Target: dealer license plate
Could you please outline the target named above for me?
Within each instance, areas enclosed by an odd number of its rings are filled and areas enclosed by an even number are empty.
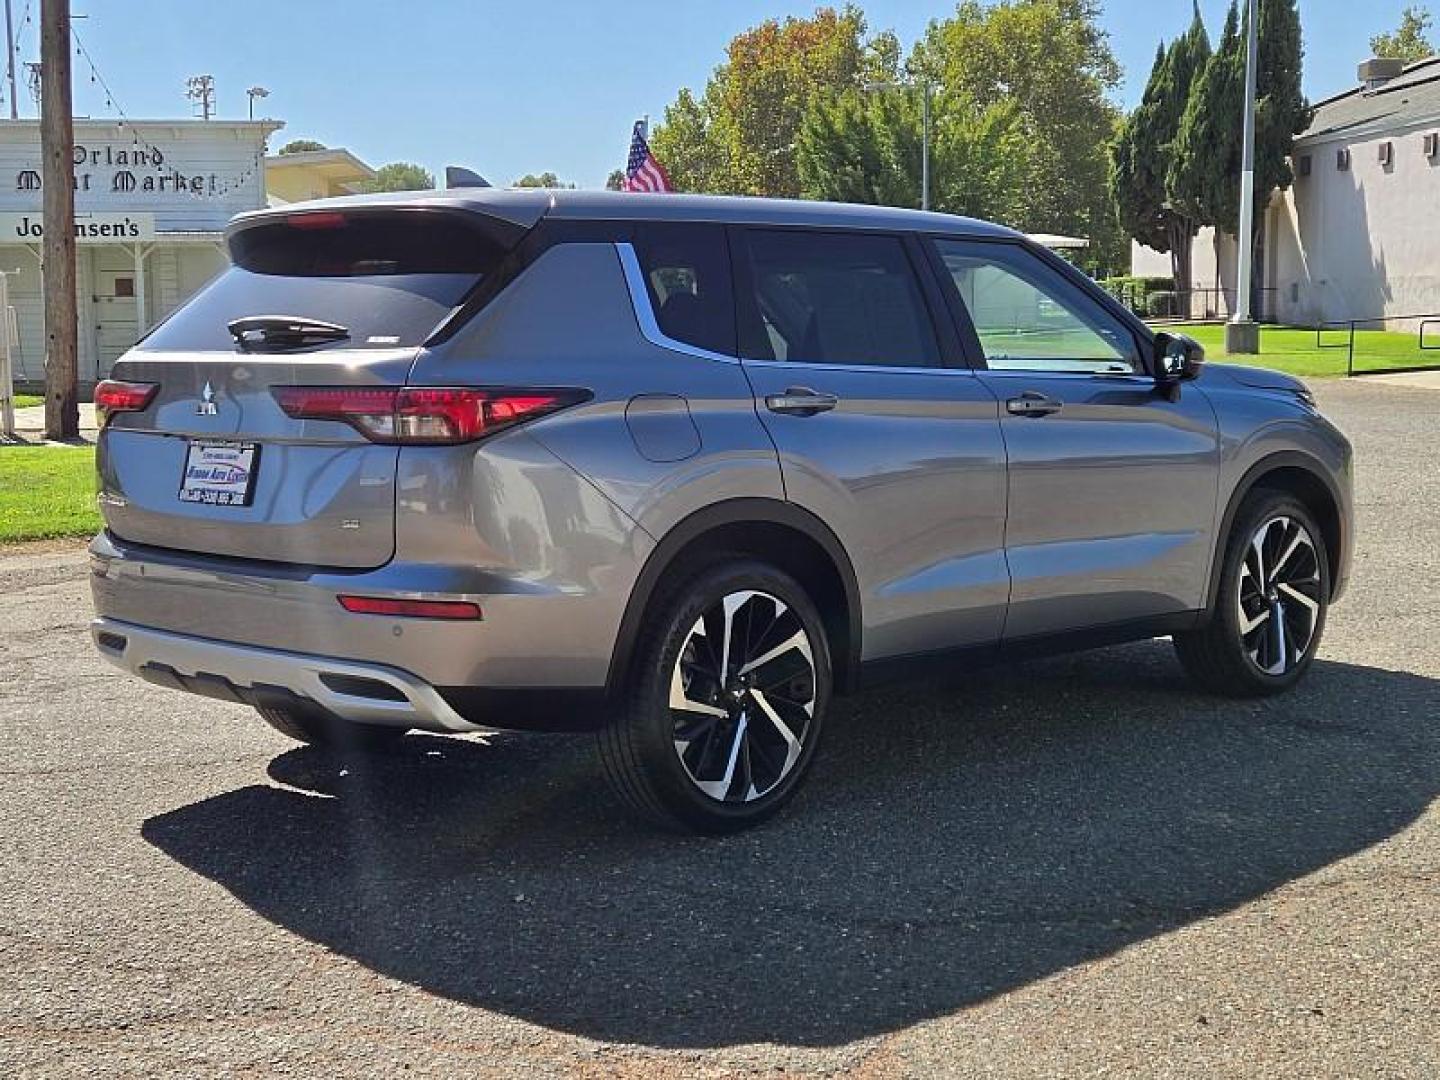
[[[218,441],[191,441],[188,446],[185,468],[178,496],[180,501],[222,506],[248,506],[252,501],[260,447],[252,442]]]

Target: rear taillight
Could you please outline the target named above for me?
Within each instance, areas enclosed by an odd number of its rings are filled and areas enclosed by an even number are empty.
[[[142,411],[150,404],[159,388],[157,383],[131,382],[112,380],[103,380],[96,385],[94,395],[94,404],[97,410],[105,419],[116,413]]]
[[[333,420],[348,423],[374,442],[390,444],[444,445],[471,442],[518,424],[587,400],[590,392],[576,389],[505,389],[406,387],[396,388],[302,387],[272,387],[272,394],[284,412],[295,419]]]
[[[480,608],[476,603],[465,601],[442,601],[383,598],[348,595],[339,595],[338,601],[345,610],[353,613],[403,617],[459,620],[480,620],[483,616]]]

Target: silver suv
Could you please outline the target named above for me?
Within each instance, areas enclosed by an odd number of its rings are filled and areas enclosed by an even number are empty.
[[[475,190],[331,200],[242,215],[227,232],[232,266],[127,353],[95,395],[105,417],[98,457],[106,530],[93,542],[94,640],[105,658],[155,684],[251,705],[276,729],[310,744],[383,748],[408,730],[592,730],[615,790],[649,817],[700,831],[729,831],[767,818],[792,796],[816,752],[830,698],[930,660],[948,664],[1171,635],[1184,667],[1207,689],[1248,696],[1285,690],[1307,670],[1346,576],[1351,547],[1351,448],[1298,381],[1272,372],[1209,364],[1189,339],[1149,329],[1064,261],[1007,229],[963,218],[871,207],[748,199]]]

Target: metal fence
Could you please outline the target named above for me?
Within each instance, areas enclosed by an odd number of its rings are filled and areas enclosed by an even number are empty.
[[[1351,376],[1440,370],[1440,314],[1404,315],[1326,322],[1315,326],[1316,350],[1346,350],[1346,375]],[[1386,338],[1366,338],[1366,327],[1384,331],[1393,323],[1414,324],[1416,335],[1414,355]],[[1412,354],[1420,363],[1392,363],[1398,359],[1409,359]],[[1357,358],[1363,367],[1357,371]],[[1433,353],[1429,358],[1420,354]]]
[[[1132,285],[1109,289],[1111,293],[1135,313],[1150,322],[1219,322],[1229,320],[1236,312],[1235,290],[1221,287],[1198,287],[1187,290],[1147,290]],[[1258,308],[1252,316],[1259,321],[1268,321],[1274,318],[1274,288],[1258,289]]]

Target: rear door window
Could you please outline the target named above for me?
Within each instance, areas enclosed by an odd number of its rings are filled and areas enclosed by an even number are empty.
[[[939,367],[940,356],[933,322],[914,269],[900,239],[893,235],[785,230],[746,229],[743,235],[750,294],[741,305],[741,341],[745,357],[793,362],[896,367]]]
[[[236,319],[278,315],[341,325],[348,331],[347,339],[307,345],[306,352],[318,348],[388,348],[420,345],[499,261],[514,239],[465,220],[472,215],[427,212],[387,213],[308,213],[269,220],[237,231],[229,240],[232,265],[152,331],[139,348],[166,351],[233,351],[236,346],[227,324]]]
[[[736,355],[736,335],[730,263],[725,229],[722,225],[654,222],[637,224],[632,240],[659,328],[668,338],[693,346],[729,356]]]

